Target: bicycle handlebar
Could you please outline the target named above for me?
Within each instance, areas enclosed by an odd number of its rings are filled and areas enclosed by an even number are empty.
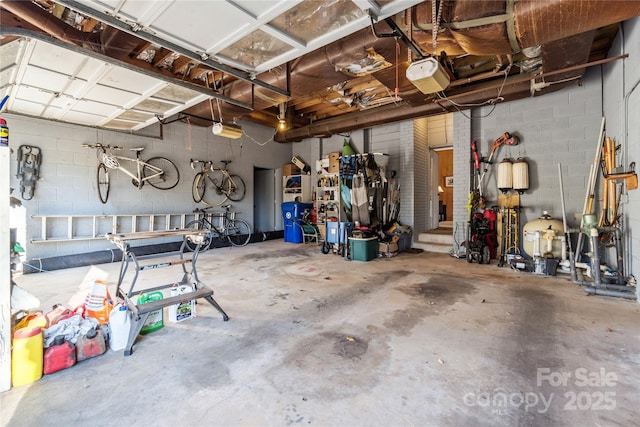
[[[195,170],[195,164],[200,163],[201,163],[203,167],[206,167],[207,165],[211,166],[212,165],[212,161],[206,161],[194,159],[190,159],[190,165],[193,170]]]
[[[121,149],[125,148],[123,146],[109,145],[104,145],[100,143],[97,143],[93,145],[91,144],[82,144],[83,149],[84,148],[99,148],[104,150],[113,149]]]
[[[212,209],[218,207],[216,206],[206,206],[208,207],[200,208],[196,208],[192,211],[195,213],[205,213],[207,210]],[[226,211],[231,211],[229,210],[233,207],[230,203],[226,205],[219,206],[224,209],[225,207]]]
[[[222,160],[219,162],[224,164],[223,168],[214,168],[213,165],[213,161],[209,160],[205,161],[204,160],[190,159],[190,164],[192,169],[195,170],[195,166],[193,166],[197,163],[201,163],[204,168],[208,167],[214,170],[222,170],[222,169],[226,170],[228,164],[232,162],[231,160]]]

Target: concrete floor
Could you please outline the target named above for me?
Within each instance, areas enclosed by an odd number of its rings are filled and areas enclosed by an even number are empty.
[[[280,240],[210,251],[201,255],[197,267],[202,281],[214,288],[216,299],[232,318],[226,323],[215,309],[202,300],[197,307],[198,316],[138,338],[132,356],[109,352],[0,395],[2,425],[161,426],[211,425],[222,426],[390,426],[637,425],[640,398],[639,303],[604,297],[588,297],[565,277],[542,277],[491,265],[472,264],[439,253],[410,254],[367,262],[346,261],[336,255],[323,255],[317,246],[285,243]],[[41,299],[43,307],[81,296],[80,283],[97,269],[106,272],[114,285],[119,263],[19,276],[16,281]],[[141,273],[140,285],[164,284],[180,278],[180,266]]]

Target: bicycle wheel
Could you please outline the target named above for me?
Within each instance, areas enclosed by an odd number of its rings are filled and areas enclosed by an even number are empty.
[[[201,230],[211,230],[207,223],[202,220],[195,220],[190,222],[186,226],[186,228],[191,228]],[[212,239],[210,234],[205,237],[204,242],[200,246],[200,252],[204,252],[210,247]],[[194,252],[198,245],[190,240],[185,236],[186,242],[186,246],[190,251]]]
[[[99,163],[97,170],[97,190],[100,200],[103,204],[107,203],[110,191],[110,183],[108,169],[104,163]]]
[[[236,220],[229,221],[226,225],[226,231],[227,237],[230,243],[234,246],[243,246],[247,245],[251,237],[251,230],[249,224],[245,221],[241,219],[234,219]]]
[[[154,157],[146,161],[142,173],[143,177],[151,177],[159,172],[153,168],[161,169],[162,173],[146,180],[149,184],[158,189],[163,190],[168,190],[173,188],[178,184],[180,177],[179,170],[173,162],[163,157]],[[148,166],[150,165],[154,168]]]
[[[201,202],[208,206],[220,206],[227,200],[227,196],[229,192],[230,181],[224,181],[224,177],[221,171],[217,170],[213,170],[203,175],[204,182],[204,192]]]
[[[192,196],[193,200],[197,203],[201,202],[203,198],[205,190],[205,181],[206,179],[203,172],[200,172],[195,175],[192,185]]]
[[[244,181],[240,176],[236,175],[231,175],[227,178],[225,178],[225,184],[227,185],[223,185],[223,188],[229,188],[228,198],[232,201],[237,202],[241,201],[244,197],[246,192],[246,187]]]

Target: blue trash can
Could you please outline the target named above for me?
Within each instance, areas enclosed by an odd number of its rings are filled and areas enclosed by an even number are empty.
[[[307,209],[311,210],[313,207],[313,203],[291,202],[282,202],[282,208],[284,224],[284,241],[294,243],[303,243],[304,241],[302,229],[294,223],[294,219],[298,219],[302,218],[305,210]]]

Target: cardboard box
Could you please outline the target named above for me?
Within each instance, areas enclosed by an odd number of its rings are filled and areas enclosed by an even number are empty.
[[[396,242],[380,242],[378,245],[378,252],[380,256],[388,257],[392,257],[397,255],[399,251],[398,243]]]
[[[298,166],[298,168],[306,173],[310,170],[310,169],[303,160],[296,156],[293,156],[291,161],[294,165]]]
[[[283,176],[299,175],[302,173],[301,172],[300,168],[295,165],[291,163],[289,163],[283,165]]]
[[[339,173],[340,169],[340,153],[338,152],[334,152],[329,154],[329,163],[328,172],[331,173]]]

